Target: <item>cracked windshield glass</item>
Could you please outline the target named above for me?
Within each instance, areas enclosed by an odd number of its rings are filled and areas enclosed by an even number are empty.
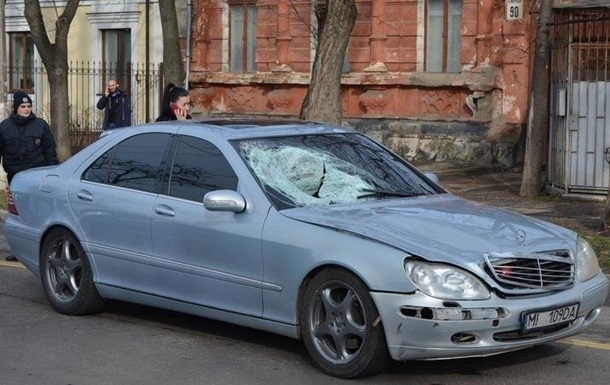
[[[347,204],[373,199],[408,197],[438,193],[443,191],[429,184],[417,175],[403,160],[361,134],[329,134],[327,135],[314,135],[261,138],[239,141],[236,146],[242,157],[276,207],[281,209],[314,205]]]

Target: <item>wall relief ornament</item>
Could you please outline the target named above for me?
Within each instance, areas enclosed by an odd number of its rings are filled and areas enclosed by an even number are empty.
[[[250,111],[254,110],[254,99],[256,96],[255,90],[251,87],[233,87],[231,90],[231,98],[229,104],[232,111]]]
[[[390,98],[387,92],[380,90],[367,90],[366,92],[360,95],[360,102],[365,108],[367,114],[372,115],[379,115],[383,113],[388,103]]]
[[[421,113],[426,114],[449,116],[458,116],[458,110],[455,93],[447,90],[425,90],[420,93]]]
[[[292,94],[289,90],[283,89],[276,89],[267,93],[268,100],[274,111],[281,112],[288,112],[293,103],[294,98]]]

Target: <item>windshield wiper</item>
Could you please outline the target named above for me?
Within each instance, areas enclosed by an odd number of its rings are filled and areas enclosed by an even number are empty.
[[[361,191],[369,193],[357,196],[357,199],[380,196],[381,197],[389,196],[406,197],[412,197],[422,195],[421,193],[411,192],[406,192],[396,191],[377,189],[362,189]]]

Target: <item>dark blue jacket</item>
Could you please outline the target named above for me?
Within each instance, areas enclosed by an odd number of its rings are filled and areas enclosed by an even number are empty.
[[[115,128],[123,127],[131,125],[131,113],[130,98],[119,90],[108,96],[102,96],[97,103],[96,107],[101,110],[103,109],[104,113],[102,129],[105,130]]]
[[[32,168],[58,164],[55,140],[49,126],[45,120],[38,118],[32,113],[26,118],[20,116],[15,113],[0,123],[0,156],[2,159],[2,163],[7,175],[9,183],[17,172]]]

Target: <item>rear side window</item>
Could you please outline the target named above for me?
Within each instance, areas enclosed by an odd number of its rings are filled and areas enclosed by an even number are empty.
[[[138,135],[125,140],[98,158],[83,174],[82,179],[86,181],[101,183],[148,192],[157,192],[161,175],[164,168],[162,162],[171,138],[171,134],[161,133],[151,133]]]
[[[180,198],[194,201],[202,202],[204,195],[208,192],[221,189],[237,190],[238,180],[237,176],[221,151],[214,144],[199,138],[182,136],[176,150],[174,159],[169,176],[169,195]]]

